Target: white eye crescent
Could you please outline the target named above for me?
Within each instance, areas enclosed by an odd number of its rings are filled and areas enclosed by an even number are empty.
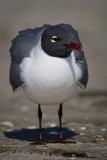
[[[58,41],[58,37],[56,36],[52,36],[51,42],[52,41],[53,42],[57,42]]]

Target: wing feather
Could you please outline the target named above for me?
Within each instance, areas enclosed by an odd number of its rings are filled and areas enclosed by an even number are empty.
[[[21,78],[20,67],[20,65],[22,61],[25,57],[30,57],[30,53],[33,48],[34,47],[35,47],[42,33],[46,28],[50,27],[50,25],[45,25],[43,26],[38,28],[32,29],[27,29],[19,32],[19,35],[15,37],[12,41],[12,45],[9,51],[10,51],[11,60],[10,71],[10,75],[9,80],[10,78],[10,83],[13,89],[13,91],[17,90],[17,88],[20,88],[24,83]]]

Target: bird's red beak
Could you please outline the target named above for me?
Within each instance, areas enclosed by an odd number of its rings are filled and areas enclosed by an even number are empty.
[[[77,43],[73,42],[70,43],[72,44],[66,44],[63,46],[67,46],[65,47],[73,49],[83,52],[83,48]]]

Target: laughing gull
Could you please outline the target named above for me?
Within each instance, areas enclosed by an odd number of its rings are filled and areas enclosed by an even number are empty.
[[[72,96],[76,93],[78,86],[81,88],[85,88],[87,84],[88,78],[88,69],[82,45],[79,39],[78,33],[71,25],[65,24],[60,24],[56,25],[44,25],[41,27],[33,29],[27,29],[19,32],[19,34],[16,38],[12,40],[12,45],[10,49],[11,60],[10,73],[10,83],[14,92],[22,88],[23,88],[24,94],[35,103],[38,104],[38,115],[39,119],[40,137],[40,141],[42,141],[42,135],[41,126],[42,116],[41,105],[59,105],[58,115],[59,117],[60,132],[59,133],[60,141],[62,141],[62,104],[68,100],[72,98]]]

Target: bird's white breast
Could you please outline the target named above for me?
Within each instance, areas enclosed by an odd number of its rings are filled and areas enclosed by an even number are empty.
[[[75,93],[76,89],[76,80],[73,67],[71,61],[71,57],[65,58],[58,58],[50,56],[45,53],[44,52],[40,46],[40,41],[37,46],[32,50],[31,55],[30,57],[26,57],[21,64],[21,76],[24,81],[25,81],[24,90],[25,95],[38,104],[48,105],[52,105],[62,103],[66,101],[71,98],[71,96]]]

